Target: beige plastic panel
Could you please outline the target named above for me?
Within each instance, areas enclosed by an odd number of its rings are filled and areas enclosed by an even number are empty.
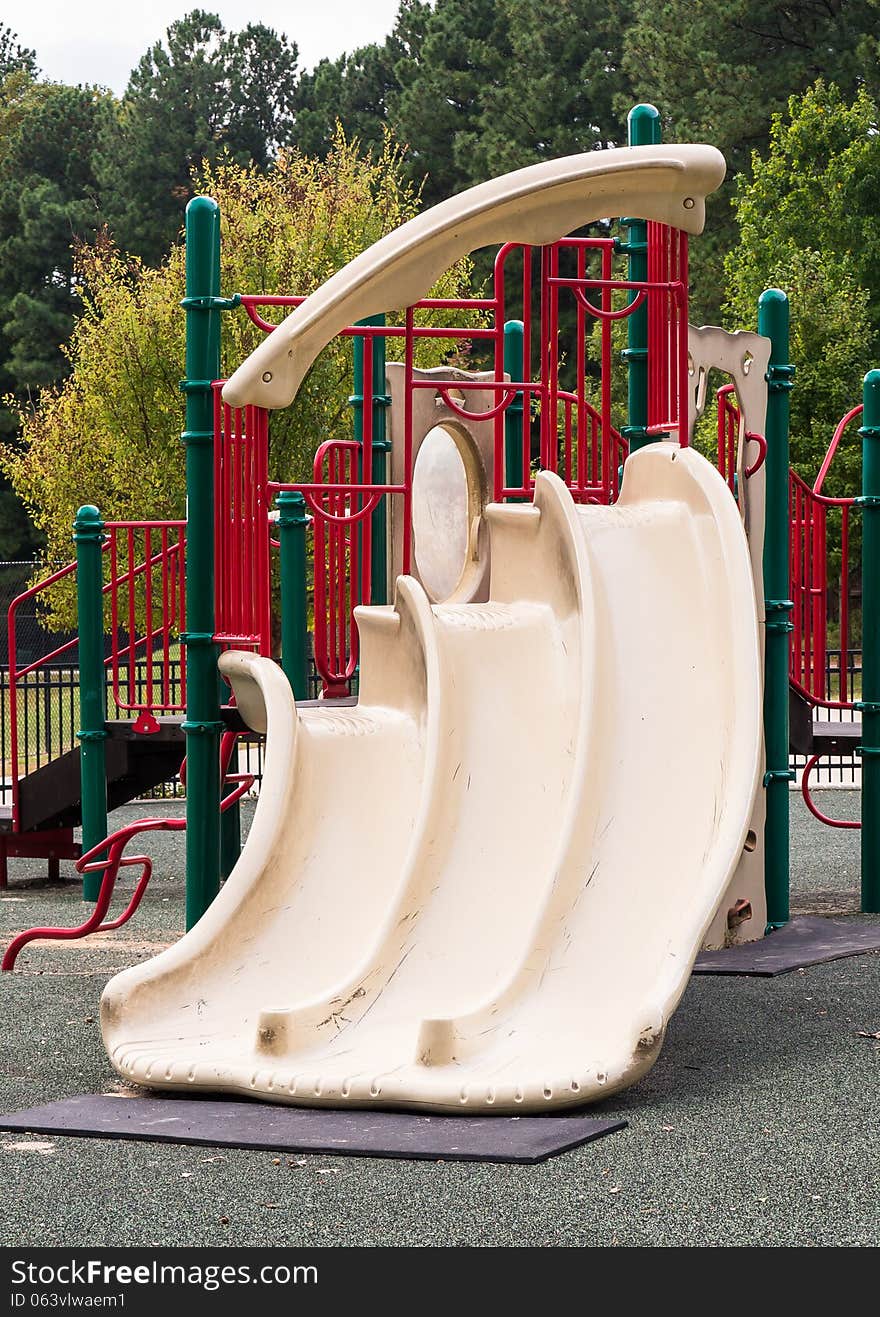
[[[771,349],[770,340],[751,331],[728,332],[716,326],[688,327],[690,393],[689,402],[689,432],[692,437],[696,420],[702,415],[708,400],[709,372],[714,368],[727,374],[735,388],[741,419],[736,461],[740,508],[748,539],[759,624],[760,647],[763,656],[765,639],[764,627],[763,558],[766,493],[766,469],[763,464],[753,476],[746,478],[745,471],[757,456],[757,448],[745,442],[745,432],[765,434],[768,389],[766,377]],[[710,949],[763,938],[766,925],[766,899],[764,877],[764,834],[767,798],[763,790],[756,795],[750,827],[751,838],[703,944]],[[726,913],[741,901],[747,902],[751,917],[729,927]]]
[[[123,1077],[154,1088],[234,1092],[297,1104],[405,1106],[452,1112],[543,1110],[602,1098],[636,1081],[654,1062],[692,964],[746,843],[761,765],[761,692],[758,632],[747,545],[737,509],[718,473],[695,452],[660,442],[628,460],[621,498],[615,507],[577,507],[557,476],[539,474],[533,504],[489,507],[493,578],[487,603],[432,606],[412,578],[399,579],[394,607],[360,609],[362,687],[357,708],[297,711],[285,679],[271,660],[234,652],[220,660],[247,718],[267,729],[265,776],[250,835],[232,875],[199,924],[168,951],[113,978],[102,1000],[102,1029],[111,1061]]]
[[[238,368],[224,387],[223,396],[229,405],[280,408],[292,402],[307,371],[321,350],[344,328],[365,317],[416,303],[458,258],[482,246],[510,241],[534,245],[549,244],[596,219],[632,214],[676,226],[690,233],[702,232],[705,214],[704,198],[722,182],[726,166],[720,152],[708,145],[664,145],[595,151],[536,164],[475,186],[422,213],[370,247],[328,280],[287,317]]]
[[[494,423],[490,420],[481,422],[458,417],[446,404],[440,394],[431,389],[413,389],[411,407],[411,463],[416,475],[413,491],[414,512],[412,574],[425,589],[431,602],[473,602],[487,599],[489,585],[489,535],[484,513],[494,484]],[[403,364],[389,362],[385,371],[390,397],[391,483],[403,484],[407,479],[405,445],[405,380]],[[497,392],[468,388],[455,397],[455,382],[494,380],[494,372],[467,372],[447,367],[413,371],[415,379],[448,386],[451,397],[472,413],[488,412],[498,404]],[[453,445],[458,455],[458,479],[453,481],[447,460],[419,479],[421,449],[437,427],[448,435],[447,454]],[[391,580],[402,574],[405,507],[402,498],[390,498]],[[427,494],[429,508],[419,507]],[[444,581],[448,589],[436,588]],[[457,497],[460,507],[451,506]]]

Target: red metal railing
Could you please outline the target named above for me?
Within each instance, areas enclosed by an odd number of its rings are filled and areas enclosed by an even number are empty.
[[[360,481],[361,445],[353,441],[329,441],[319,448],[314,460],[314,479],[335,488],[321,503],[314,525],[314,576],[315,608],[314,651],[316,667],[328,697],[346,695],[358,662],[358,637],[353,615],[354,607],[370,600],[371,548],[369,517],[378,501],[377,494],[361,495],[343,491],[340,486],[357,486]]]
[[[857,694],[851,660],[856,645],[853,630],[854,565],[851,559],[852,539],[852,512],[857,503],[856,495],[835,497],[823,493],[824,484],[847,428],[862,412],[861,405],[850,410],[838,424],[812,487],[794,469],[789,472],[790,591],[793,603],[789,669],[791,685],[814,707],[830,711],[832,717],[844,718],[855,711]],[[735,494],[740,417],[731,383],[718,391],[718,469]],[[810,779],[822,756],[816,753],[807,758],[802,771],[801,790],[807,807],[822,824],[842,828],[859,828],[859,822],[830,818],[818,806],[811,796]],[[761,436],[746,434],[745,439],[758,442],[759,453],[745,475],[751,475],[764,459],[767,444]],[[837,653],[837,668],[829,665],[829,650]],[[838,633],[838,645],[829,643],[834,628]]]
[[[738,498],[737,477],[737,467],[740,436],[741,417],[735,395],[735,385],[729,384],[717,389],[717,467],[734,496]],[[763,464],[766,457],[767,445],[764,435],[746,431],[743,438],[747,446],[746,456],[751,455],[748,445],[753,444],[756,449],[750,464],[745,467],[744,473],[747,478],[755,474]]]
[[[654,436],[673,433],[682,445],[686,445],[688,370],[687,332],[688,322],[688,236],[683,232],[655,222],[648,222],[648,288],[651,294],[647,296],[648,330],[648,434]]]
[[[0,971],[11,972],[20,952],[29,942],[40,939],[77,940],[92,933],[116,930],[127,922],[137,910],[148,885],[152,872],[152,860],[144,855],[124,855],[125,848],[134,837],[146,832],[186,830],[186,820],[181,818],[147,818],[136,821],[113,833],[82,856],[75,865],[80,874],[94,872],[103,874],[94,909],[83,923],[74,927],[43,926],[31,928],[20,933],[10,942],[0,963]],[[227,812],[254,784],[254,775],[247,773],[230,774],[228,770],[238,733],[229,731],[222,734],[220,746],[220,774],[223,785],[232,784],[232,790],[225,795],[220,804],[220,813]],[[104,920],[112,900],[120,868],[140,866],[141,871],[133,892],[121,913],[111,920]],[[185,760],[180,776],[185,780]]]
[[[106,522],[104,552],[109,557],[109,577],[103,593],[109,595],[111,654],[106,661],[111,673],[111,687],[116,710],[121,714],[138,713],[137,731],[155,731],[155,714],[183,712],[186,706],[185,650],[179,644],[180,633],[185,629],[185,521],[129,522]],[[172,678],[172,652],[177,651],[179,668]],[[126,644],[121,643],[124,631]]]
[[[215,616],[216,638],[222,645],[253,649],[264,655],[271,655],[271,595],[268,462],[268,413],[260,408],[233,409],[221,401],[222,380],[214,383],[215,567]]]
[[[142,732],[155,731],[157,714],[182,712],[186,704],[185,659],[178,640],[185,625],[185,521],[123,521],[107,523],[103,549],[108,566],[103,592],[108,601],[111,652],[105,659],[113,701],[112,717],[136,714],[135,729]],[[6,611],[9,666],[9,754],[6,774],[10,778],[13,830],[18,830],[21,779],[38,766],[76,747],[76,716],[72,708],[69,727],[47,721],[54,731],[51,745],[34,747],[28,733],[27,702],[35,693],[27,678],[65,658],[71,663],[78,642],[76,636],[20,669],[17,658],[17,615],[23,604],[45,593],[76,572],[75,561],[59,569],[17,596]]]
[[[847,681],[853,647],[853,565],[851,558],[853,508],[857,505],[856,495],[833,497],[822,492],[828,473],[843,437],[851,422],[863,412],[861,406],[851,409],[839,422],[812,488],[792,470],[790,474],[791,586],[794,604],[791,655],[791,678],[794,684],[813,704],[829,709],[853,709],[855,699]],[[839,633],[839,659],[835,688],[834,674],[827,674],[828,631],[835,624]],[[832,577],[829,572],[829,549],[832,544],[839,563]]]

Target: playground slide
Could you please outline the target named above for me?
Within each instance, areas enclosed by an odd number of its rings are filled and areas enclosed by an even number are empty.
[[[175,947],[114,977],[103,994],[102,1025],[109,1054],[120,1075],[155,1089],[224,1090],[294,1104],[408,1106],[431,1110],[535,1111],[596,1100],[632,1084],[653,1064],[703,938],[745,848],[761,768],[761,694],[758,629],[749,554],[740,516],[722,480],[698,453],[669,442],[651,445],[629,458],[618,504],[578,507],[554,474],[537,476],[534,505],[490,506],[491,588],[486,604],[432,605],[412,578],[399,578],[394,607],[359,609],[362,651],[360,700],[355,708],[297,711],[282,673],[267,659],[231,652],[220,660],[246,720],[267,735],[263,786],[249,838],[234,872],[202,920]]]

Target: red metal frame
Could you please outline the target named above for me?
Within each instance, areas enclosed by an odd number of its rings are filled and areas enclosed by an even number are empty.
[[[265,655],[271,654],[271,579],[269,549],[268,412],[259,408],[233,409],[221,400],[222,380],[214,383],[215,433],[214,456],[215,476],[215,639],[224,646],[251,649]]]
[[[854,702],[848,686],[849,658],[852,651],[850,596],[850,521],[857,497],[831,497],[821,491],[846,429],[862,412],[861,404],[846,413],[837,426],[812,487],[792,469],[789,474],[790,576],[793,607],[790,658],[790,679],[794,687],[814,706],[839,710],[853,710]],[[727,384],[717,391],[717,467],[734,493],[740,418],[733,384]],[[829,516],[840,515],[840,573],[834,585],[839,601],[840,656],[837,677],[837,699],[829,686],[827,670],[829,614],[829,597],[832,588],[828,573]],[[755,473],[766,457],[766,439],[747,431],[745,438],[758,444],[760,453],[746,471],[747,477]],[[805,784],[815,765],[811,762],[806,773]]]
[[[147,888],[152,872],[152,860],[144,855],[124,856],[124,849],[133,837],[149,831],[184,831],[187,820],[179,818],[146,818],[135,822],[113,833],[77,860],[76,868],[79,873],[103,872],[102,881],[94,909],[84,923],[74,927],[37,927],[22,932],[12,939],[0,963],[0,971],[11,971],[21,950],[31,941],[42,938],[75,940],[94,932],[112,931],[124,925],[135,913]],[[220,750],[221,782],[237,784],[220,803],[221,814],[231,808],[254,785],[254,775],[246,773],[229,774],[228,769],[238,732],[228,731],[221,738]],[[141,872],[128,903],[120,915],[106,922],[104,918],[111,904],[120,868],[141,865]],[[181,776],[185,781],[185,762],[181,769]]]
[[[538,465],[562,476],[577,502],[610,503],[618,496],[619,471],[628,447],[612,420],[613,325],[647,302],[650,340],[649,414],[652,434],[672,431],[687,445],[687,234],[658,224],[649,226],[649,279],[643,283],[613,278],[614,238],[568,238],[540,250],[508,243],[495,256],[492,297],[472,299],[427,298],[406,309],[402,325],[346,327],[341,336],[360,335],[364,347],[363,443],[335,439],[319,446],[310,482],[268,481],[259,516],[266,516],[273,497],[283,489],[301,492],[313,517],[315,663],[326,695],[346,694],[357,668],[358,644],[353,608],[370,600],[371,514],[382,496],[403,500],[402,570],[410,571],[412,550],[412,402],[417,389],[435,390],[455,416],[492,423],[495,454],[494,500],[532,497],[532,431],[537,426]],[[373,483],[365,475],[372,471],[373,424],[372,365],[374,338],[402,339],[404,372],[403,469],[407,473],[402,483]],[[415,351],[418,340],[428,338],[491,343],[495,378],[439,387],[435,381],[416,378]],[[240,446],[266,452],[266,414],[249,407],[240,421],[221,416],[218,403],[217,427],[223,448],[232,432]],[[523,399],[522,479],[508,486],[505,480],[505,413],[516,397]],[[515,315],[523,321],[525,379],[506,380],[504,370],[504,323]],[[276,326],[260,314],[260,307],[296,308],[303,297],[247,295],[240,300],[252,322],[269,334]],[[562,385],[561,309],[564,299],[574,311],[576,346],[565,366],[574,377],[571,389]],[[238,566],[227,547],[228,524],[218,531],[217,574],[233,597],[237,597]],[[226,595],[218,594],[218,638],[259,632],[238,622]],[[599,324],[599,379],[590,378],[585,346],[591,320]],[[475,414],[455,396],[471,390],[495,393],[491,408]],[[455,325],[455,312],[484,311],[490,323],[475,328]],[[416,324],[416,312],[426,310],[450,312],[443,326]],[[237,497],[221,484],[222,516]],[[614,308],[614,294],[630,293],[627,304]],[[258,578],[253,595],[261,606],[262,576]],[[512,258],[521,262],[521,273],[510,275]]]
[[[827,826],[842,829],[853,829],[857,830],[861,828],[861,822],[854,820],[840,820],[832,818],[821,811],[812,798],[809,783],[810,777],[816,765],[823,756],[819,754],[813,754],[807,761],[802,772],[801,783],[802,796],[808,809],[818,821]]]
[[[837,426],[812,487],[792,469],[789,474],[790,576],[793,603],[789,674],[792,685],[812,706],[844,712],[855,710],[854,692],[850,690],[849,662],[852,651],[850,596],[851,513],[857,502],[856,496],[831,497],[821,491],[842,439],[850,423],[863,413],[861,404],[848,411]],[[717,436],[718,440],[718,469],[734,492],[740,420],[732,383],[718,390]],[[832,589],[828,571],[829,517],[840,514],[840,572],[834,585],[838,599],[839,653],[836,693],[828,678],[829,599]],[[834,819],[823,812],[811,797],[810,779],[822,755],[809,756],[801,774],[801,794],[808,809],[821,824],[844,829],[859,829],[859,821]],[[746,476],[758,469],[766,455],[766,440],[748,432],[745,439],[759,442],[759,454]]]
[[[723,386],[717,390],[717,468],[733,494],[737,496],[736,481],[737,454],[741,419],[735,396],[735,385],[731,383]],[[755,443],[759,448],[753,463],[745,468],[745,475],[748,479],[759,470],[766,460],[767,446],[766,438],[758,433],[746,431],[744,436],[746,443]]]
[[[179,682],[173,681],[171,648],[185,627],[185,520],[159,521],[117,521],[106,523],[103,550],[109,565],[103,592],[109,599],[111,652],[105,661],[117,714],[136,714],[135,730],[148,733],[157,729],[156,715],[184,712],[186,703],[185,654],[181,648]],[[21,755],[19,719],[19,699],[27,697],[25,679],[38,668],[47,668],[62,655],[71,653],[78,643],[76,637],[65,642],[46,655],[19,669],[17,662],[17,616],[21,606],[76,572],[76,562],[71,562],[13,598],[7,611],[10,704],[9,708],[11,797],[13,832],[18,831],[20,778],[27,773],[27,745]],[[124,627],[127,640],[123,645],[120,633]],[[20,771],[23,757],[25,774]]]
[[[130,919],[138,907],[148,884],[152,870],[152,863],[148,856],[123,856],[124,848],[133,837],[147,831],[179,831],[185,828],[185,819],[142,819],[114,833],[80,858],[76,866],[79,873],[104,872],[95,906],[85,922],[75,927],[37,927],[19,933],[10,943],[0,963],[0,971],[11,971],[22,948],[33,940],[44,938],[71,940],[83,937],[92,932],[110,931],[120,927]],[[120,868],[141,865],[141,873],[129,902],[121,914],[112,920],[105,921]]]
[[[110,598],[111,653],[106,662],[111,672],[111,687],[116,708],[121,713],[141,714],[142,730],[156,730],[150,723],[158,713],[176,713],[186,711],[185,648],[180,648],[180,687],[175,695],[171,675],[171,648],[185,627],[185,521],[169,521],[130,521],[106,523],[104,551],[109,557],[109,579],[103,590]],[[120,646],[120,626],[125,627],[129,643]],[[138,652],[143,655],[143,681],[138,670]],[[144,623],[139,627],[139,613]]]

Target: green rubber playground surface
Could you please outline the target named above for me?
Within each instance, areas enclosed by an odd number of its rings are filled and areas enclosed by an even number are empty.
[[[868,954],[772,979],[695,977],[674,1017],[660,1060],[641,1085],[593,1110],[628,1119],[629,1129],[537,1166],[410,1162],[248,1152],[0,1133],[0,1239],[7,1246],[196,1245],[876,1245],[880,1244],[880,1123],[877,1119],[880,1035],[880,954]],[[105,1058],[97,1022],[98,1000],[108,976],[179,937],[183,924],[183,850],[181,837],[154,836],[144,841],[157,862],[154,879],[132,927],[84,943],[24,950],[16,973],[0,980],[5,1039],[0,1057],[0,1110],[12,1110],[77,1094],[121,1089]],[[793,911],[858,915],[859,834],[822,829],[792,796]],[[0,944],[21,927],[78,922],[83,908],[76,888],[35,886],[36,862],[12,862],[12,887],[0,897]],[[855,792],[816,793],[833,812],[853,815],[859,806]],[[119,825],[144,811],[129,807],[113,816]]]

